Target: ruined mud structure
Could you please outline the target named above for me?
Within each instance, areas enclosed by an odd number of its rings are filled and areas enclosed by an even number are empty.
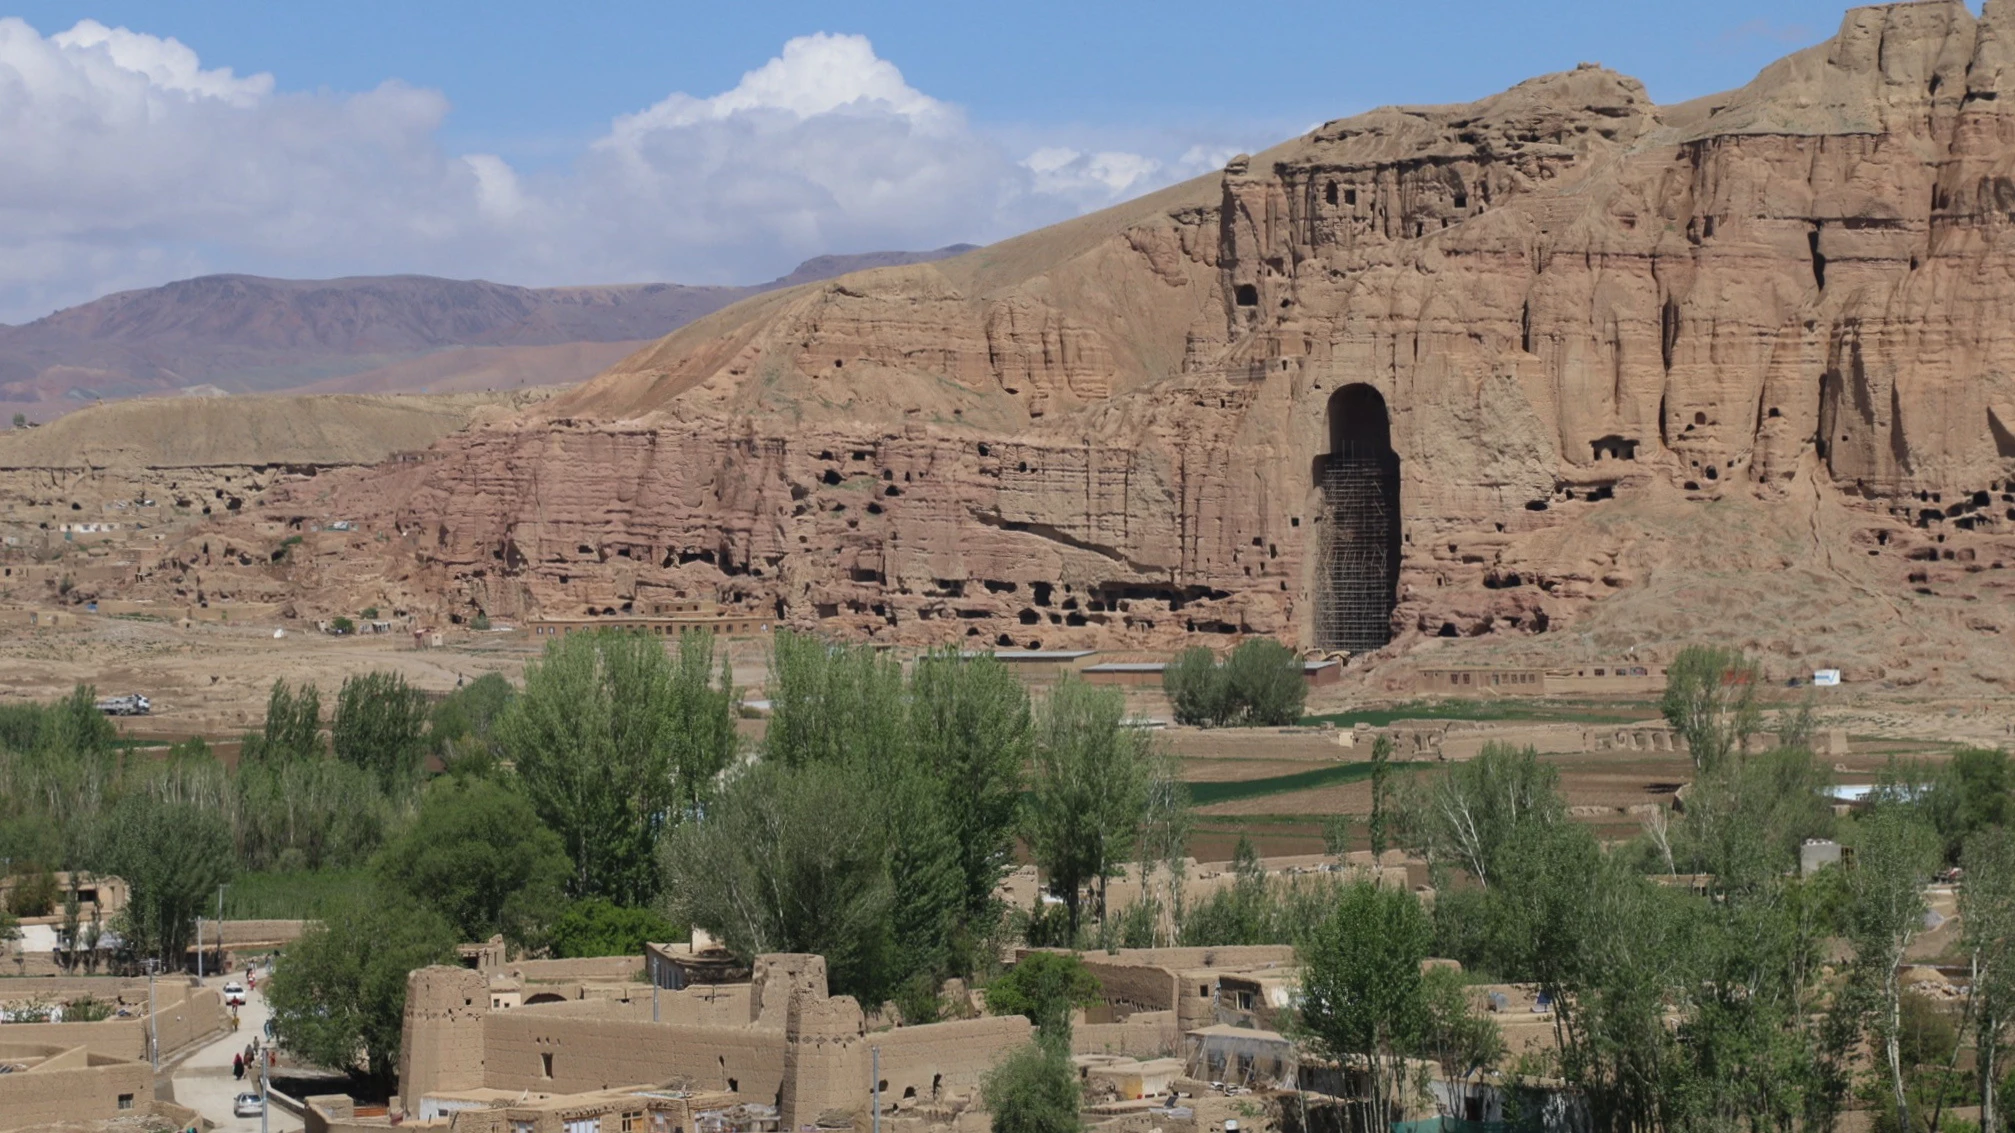
[[[1590,64],[1467,105],[1373,110],[1132,203],[934,264],[883,269],[765,295],[700,320],[555,401],[445,437],[420,458],[283,485],[213,526],[255,569],[222,589],[329,610],[362,599],[445,618],[619,617],[680,600],[713,601],[737,615],[874,640],[1043,648],[1164,648],[1259,632],[1312,648],[1371,650],[1397,638],[1543,635],[1572,624],[1677,637],[1718,616],[1767,651],[1863,635],[1886,665],[1993,648],[2015,526],[2015,106],[2015,4],[1990,0],[1982,18],[1943,0],[1852,10],[1835,39],[1776,63],[1744,89],[1678,106],[1655,106],[1637,81]],[[352,518],[356,531],[275,562],[281,540]],[[172,555],[179,587],[195,584],[188,555]],[[2001,655],[1970,668],[2015,676]]]
[[[869,1037],[863,1009],[852,997],[827,995],[825,960],[817,955],[757,956],[751,982],[622,997],[533,995],[515,1007],[492,1007],[490,977],[481,971],[445,967],[416,970],[409,979],[399,1086],[409,1113],[432,1116],[428,1099],[445,1092],[480,1090],[566,1094],[671,1081],[776,1106],[784,1129],[810,1125],[828,1110],[859,1108],[872,1064],[879,1066],[888,1098],[938,1102],[955,1093],[971,1098],[982,1076],[1004,1052],[1028,1041],[1033,1030],[1021,1016],[977,1018],[900,1028]]]

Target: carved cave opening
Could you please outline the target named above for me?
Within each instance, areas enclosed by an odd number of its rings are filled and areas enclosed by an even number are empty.
[[[1360,652],[1378,649],[1390,641],[1401,554],[1399,458],[1391,447],[1389,415],[1383,395],[1367,384],[1340,387],[1330,398],[1327,409],[1329,449],[1317,464],[1318,485],[1322,491],[1325,525],[1317,546],[1314,602],[1316,642],[1320,647]]]

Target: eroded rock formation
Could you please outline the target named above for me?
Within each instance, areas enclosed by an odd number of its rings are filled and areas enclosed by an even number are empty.
[[[1317,645],[1323,556],[1336,519],[1318,483],[1332,442],[1332,398],[1349,418],[1382,400],[1399,478],[1397,585],[1385,627],[1399,638],[1556,632],[1666,571],[1690,569],[1706,540],[1737,573],[1800,568],[1887,618],[1961,574],[2015,561],[2015,5],[2015,1],[1990,0],[1980,20],[1955,1],[1855,9],[1832,41],[1777,62],[1742,90],[1677,106],[1654,106],[1637,81],[1588,64],[1465,106],[1384,109],[1346,120],[1140,201],[936,264],[878,270],[752,299],[699,321],[526,417],[444,439],[426,461],[334,477],[263,508],[269,534],[293,516],[339,514],[368,521],[348,557],[301,565],[318,586],[378,590],[403,605],[500,616],[628,612],[683,593],[827,631],[906,641],[1165,647],[1245,631]]]

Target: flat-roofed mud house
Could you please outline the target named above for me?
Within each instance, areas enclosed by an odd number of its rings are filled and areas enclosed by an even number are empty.
[[[428,1101],[485,1089],[556,1095],[674,1082],[689,1090],[729,1092],[744,1101],[777,1106],[783,1130],[811,1124],[831,1111],[866,1111],[876,1055],[884,1100],[924,1102],[975,1093],[981,1077],[1006,1051],[1031,1039],[1031,1025],[1020,1016],[962,1020],[869,1032],[866,1014],[851,996],[829,996],[822,956],[774,953],[756,958],[749,983],[659,990],[654,998],[647,986],[630,998],[590,997],[493,1010],[488,974],[461,967],[429,967],[410,975],[400,1075],[402,1105],[414,1117],[440,1109]]]

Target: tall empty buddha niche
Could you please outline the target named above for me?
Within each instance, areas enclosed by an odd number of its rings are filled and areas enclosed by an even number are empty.
[[[1390,641],[1400,561],[1399,460],[1390,443],[1390,423],[1383,395],[1369,385],[1355,384],[1338,389],[1327,405],[1329,449],[1317,466],[1325,513],[1317,550],[1314,603],[1316,642],[1323,648],[1360,652],[1378,649]]]

